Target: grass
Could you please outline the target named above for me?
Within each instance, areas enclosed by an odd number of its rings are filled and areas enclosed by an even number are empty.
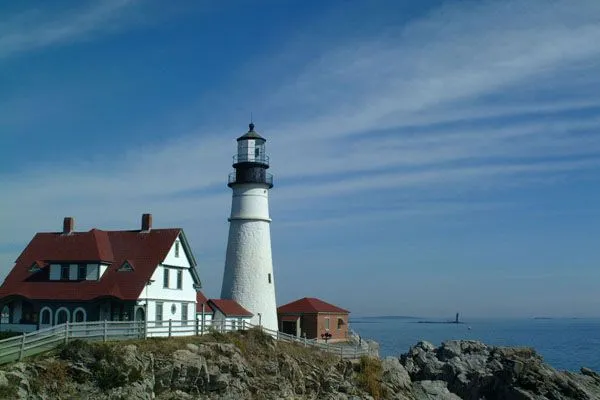
[[[43,367],[39,369],[39,373],[36,379],[31,380],[32,390],[39,395],[46,394],[57,395],[64,394],[69,391],[67,384],[70,378],[68,369],[64,361],[51,359],[44,363]]]
[[[376,400],[382,399],[382,388],[381,384],[382,372],[381,360],[378,358],[364,356],[360,358],[359,370],[357,376],[358,384]]]
[[[59,395],[75,388],[71,382],[81,383],[91,379],[101,391],[143,380],[142,371],[124,368],[122,346],[135,345],[139,353],[151,353],[159,360],[170,359],[176,350],[185,349],[188,344],[226,343],[234,345],[250,365],[259,366],[266,362],[282,362],[282,355],[293,357],[304,373],[318,371],[323,374],[339,362],[339,355],[324,352],[312,347],[306,347],[301,343],[278,342],[271,336],[257,329],[224,333],[213,332],[202,336],[175,337],[167,338],[152,338],[135,340],[100,342],[90,342],[79,340],[72,340],[67,344],[61,344],[52,351],[53,358],[44,361],[42,354],[35,357],[39,367],[34,392],[40,395]],[[361,385],[376,399],[381,399],[381,388],[379,384],[381,373],[381,365],[370,359],[361,360],[360,375]],[[91,373],[81,373],[76,370],[68,371],[69,362],[84,363]],[[16,388],[0,387],[0,398],[15,398],[13,392]],[[224,347],[223,352],[230,353]],[[216,347],[217,354],[220,347]]]

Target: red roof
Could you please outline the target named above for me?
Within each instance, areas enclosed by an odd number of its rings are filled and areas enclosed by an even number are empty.
[[[0,298],[13,295],[19,295],[31,299],[85,301],[104,296],[111,296],[125,300],[136,300],[158,265],[164,260],[175,240],[182,233],[182,229],[154,229],[145,232],[137,231],[104,231],[93,228],[90,232],[54,233],[37,233],[18,258],[15,265],[0,288]],[[48,281],[50,264],[59,262],[100,263],[110,264],[100,279],[96,281]],[[117,271],[126,260],[132,265],[136,265],[134,271],[126,272]],[[41,271],[29,272],[33,263],[44,261]]]
[[[212,308],[208,303],[208,300],[201,291],[197,291],[196,294],[196,309],[197,313],[201,313],[202,311],[202,304],[205,304],[205,313],[210,314],[214,312]]]
[[[326,313],[349,313],[349,311],[328,303],[316,298],[310,298],[306,297],[278,307],[277,312],[280,314],[303,314]]]
[[[254,315],[240,305],[234,300],[228,299],[210,299],[209,302],[213,309],[217,309],[221,312],[227,317],[251,317]]]

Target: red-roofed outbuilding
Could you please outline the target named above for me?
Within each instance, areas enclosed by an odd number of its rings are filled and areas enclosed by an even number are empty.
[[[316,298],[306,297],[281,306],[277,310],[279,326],[279,330],[283,332],[299,336],[305,336],[310,339],[324,339],[326,334],[331,335],[328,339],[334,341],[347,340],[349,311]]]

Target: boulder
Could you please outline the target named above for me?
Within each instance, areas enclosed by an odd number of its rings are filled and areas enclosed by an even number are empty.
[[[543,362],[542,358],[531,348],[507,348],[488,346],[478,341],[446,341],[438,349],[425,342],[419,343],[401,357],[401,361],[414,383],[412,388],[421,396],[429,396],[439,388],[442,397],[441,381],[448,391],[465,400],[517,400],[540,399],[565,400],[570,399],[585,400],[600,399],[600,381],[593,371],[586,371],[581,374],[558,372]]]
[[[404,368],[397,357],[388,357],[381,361],[382,371],[382,383],[388,387],[392,393],[396,393],[410,390],[411,386],[411,380],[409,375],[405,368]]]
[[[414,382],[413,387],[414,395],[416,400],[461,400],[461,398],[454,394],[449,391],[447,387],[446,382],[442,381],[438,381],[422,380],[424,381]]]

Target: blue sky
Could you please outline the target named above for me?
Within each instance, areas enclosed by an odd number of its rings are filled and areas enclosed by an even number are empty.
[[[60,230],[63,216],[75,216],[77,229],[136,229],[143,212],[153,212],[155,227],[183,227],[192,244],[208,296],[219,296],[224,261],[231,193],[226,184],[237,137],[245,132],[251,112],[259,132],[266,137],[276,184],[271,194],[273,256],[279,304],[305,296],[314,296],[350,309],[354,315],[403,314],[446,317],[459,310],[464,316],[600,316],[600,245],[600,3],[596,0],[448,1],[180,1],[168,7],[157,1],[109,0],[105,1],[5,2],[0,5],[0,260],[3,277],[35,232]]]

